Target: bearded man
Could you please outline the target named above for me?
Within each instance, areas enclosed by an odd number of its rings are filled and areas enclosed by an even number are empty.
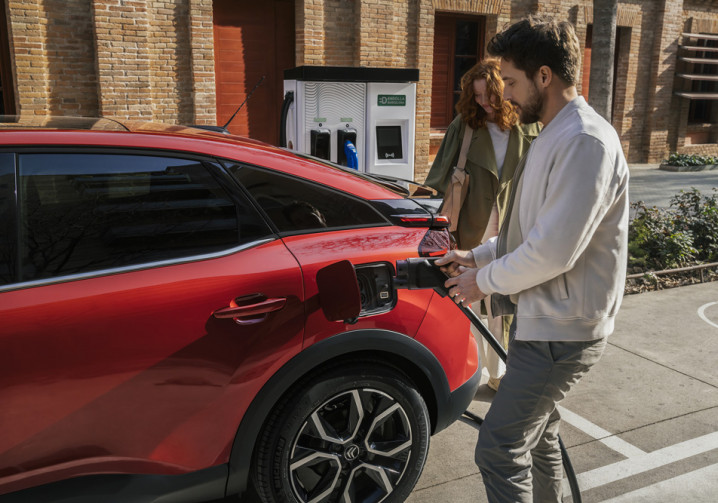
[[[489,53],[500,58],[505,98],[515,105],[523,123],[540,121],[544,127],[517,168],[509,207],[498,236],[472,250],[450,252],[437,262],[452,277],[445,282],[456,303],[471,304],[491,294],[494,313],[515,313],[510,335],[507,369],[479,433],[475,456],[490,502],[561,502],[562,461],[558,439],[559,418],[557,405],[585,373],[601,358],[622,300],[627,258],[628,202],[628,168],[616,131],[577,94],[576,83],[580,62],[580,46],[572,25],[549,18],[533,16],[518,22],[493,37],[488,46]]]

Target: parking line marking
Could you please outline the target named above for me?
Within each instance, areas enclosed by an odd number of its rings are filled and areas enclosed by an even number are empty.
[[[601,486],[685,459],[711,450],[718,449],[718,431],[686,441],[639,456],[628,459],[582,473],[577,476],[579,486],[583,492]]]
[[[612,433],[559,405],[558,409],[562,419],[571,425],[599,441],[613,450],[628,458],[644,455],[646,452],[621,439]]]
[[[707,323],[717,328],[718,328],[718,324],[715,323],[711,321],[706,317],[705,312],[706,308],[707,308],[713,305],[718,304],[718,302],[712,302],[706,304],[702,306],[697,310],[698,316],[702,319]]]
[[[714,464],[668,479],[656,483],[624,494],[604,501],[602,503],[634,503],[639,501],[644,502],[665,502],[688,501],[695,503],[714,503],[716,495],[707,490],[708,481],[718,479],[718,464]]]

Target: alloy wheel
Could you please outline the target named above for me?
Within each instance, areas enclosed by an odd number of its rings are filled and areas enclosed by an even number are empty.
[[[341,392],[331,397],[309,415],[299,430],[292,444],[289,460],[289,471],[292,490],[297,500],[308,503],[319,503],[332,501],[373,503],[382,501],[391,493],[400,481],[408,465],[411,454],[412,438],[411,426],[406,411],[396,400],[384,392],[370,388],[360,388]]]

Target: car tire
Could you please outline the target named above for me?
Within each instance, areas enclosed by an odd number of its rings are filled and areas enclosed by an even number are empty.
[[[264,503],[347,502],[359,503],[400,502],[407,498],[421,474],[428,451],[430,435],[430,420],[425,402],[411,379],[395,367],[375,361],[353,361],[311,376],[295,385],[272,411],[260,435],[255,451],[252,475],[257,492]]]

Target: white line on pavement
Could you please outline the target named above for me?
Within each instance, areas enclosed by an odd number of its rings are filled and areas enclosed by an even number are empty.
[[[623,479],[691,457],[718,448],[718,431],[654,451],[582,473],[577,476],[579,485],[582,491],[585,491]]]
[[[644,451],[621,439],[608,431],[580,416],[559,405],[558,408],[562,419],[576,428],[596,439],[613,450],[628,458],[647,454]]]
[[[702,319],[707,323],[717,328],[718,328],[718,324],[715,323],[711,321],[706,317],[705,312],[706,308],[707,308],[713,305],[718,304],[718,302],[712,302],[706,304],[702,306],[697,310],[698,316]]]
[[[710,482],[718,479],[718,463],[697,470],[656,483],[604,501],[602,503],[641,503],[645,502],[658,503],[690,502],[695,503],[715,503],[716,494],[711,493]]]

